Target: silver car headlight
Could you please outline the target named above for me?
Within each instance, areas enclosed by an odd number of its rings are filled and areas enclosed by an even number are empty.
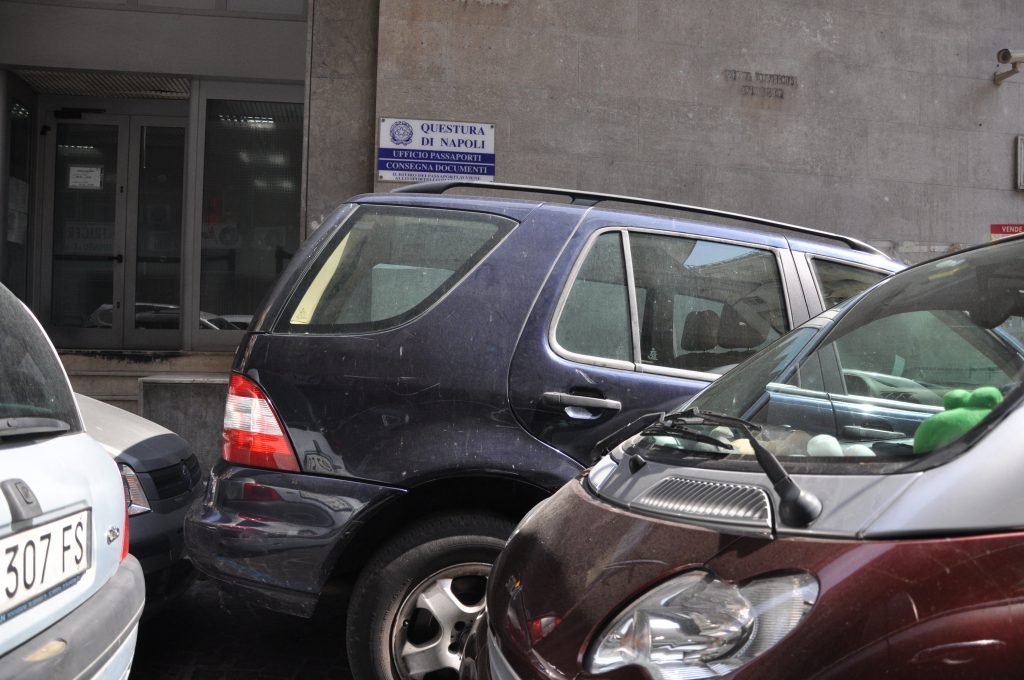
[[[819,588],[817,580],[809,574],[803,573],[756,579],[740,587],[720,580],[703,569],[685,573],[652,590],[630,605],[605,628],[592,645],[585,659],[585,671],[597,674],[632,665],[643,667],[656,680],[693,680],[719,677],[734,671],[781,640],[806,616],[817,598]]]
[[[124,489],[127,508],[129,516],[133,516],[152,511],[150,505],[140,480],[134,470],[129,465],[123,464],[119,464],[119,468],[121,473]]]

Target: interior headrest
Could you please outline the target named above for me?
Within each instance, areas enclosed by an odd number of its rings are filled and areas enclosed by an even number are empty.
[[[681,341],[681,349],[685,351],[707,351],[713,348],[718,344],[719,326],[720,319],[718,314],[712,310],[702,310],[688,313],[685,319]]]
[[[762,344],[767,337],[770,326],[769,322],[759,314],[754,306],[742,300],[733,305],[726,304],[723,309],[719,326],[718,343],[721,347],[729,349],[747,349],[756,347]]]

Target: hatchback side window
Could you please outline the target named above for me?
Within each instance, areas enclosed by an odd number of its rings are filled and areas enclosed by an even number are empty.
[[[885,273],[818,258],[812,258],[813,267],[823,299],[825,308],[830,308],[856,295],[886,277]]]
[[[394,327],[416,316],[453,287],[509,233],[517,222],[504,217],[460,211],[389,206],[361,206],[351,217],[321,254],[290,301],[281,322],[285,330],[310,333],[356,332]]]
[[[641,355],[644,364],[706,372],[721,372],[744,360],[789,329],[777,260],[772,251],[668,235],[630,233],[633,270],[637,289],[645,291],[645,303],[639,307]]]
[[[633,355],[625,264],[619,232],[607,232],[597,238],[577,274],[562,309],[556,328],[556,341],[561,348],[577,354],[614,360],[633,361]]]

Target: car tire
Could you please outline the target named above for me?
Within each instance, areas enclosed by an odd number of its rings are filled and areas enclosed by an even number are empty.
[[[350,668],[355,680],[443,680],[456,678],[464,637],[483,605],[486,576],[514,527],[510,520],[489,514],[446,514],[430,517],[408,528],[383,545],[366,564],[356,582],[348,608],[346,642]]]

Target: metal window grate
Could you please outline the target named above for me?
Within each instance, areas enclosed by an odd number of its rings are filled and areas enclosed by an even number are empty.
[[[175,100],[186,100],[190,98],[191,86],[189,78],[185,77],[168,75],[68,70],[21,69],[15,71],[16,75],[25,81],[36,91],[43,94]]]

